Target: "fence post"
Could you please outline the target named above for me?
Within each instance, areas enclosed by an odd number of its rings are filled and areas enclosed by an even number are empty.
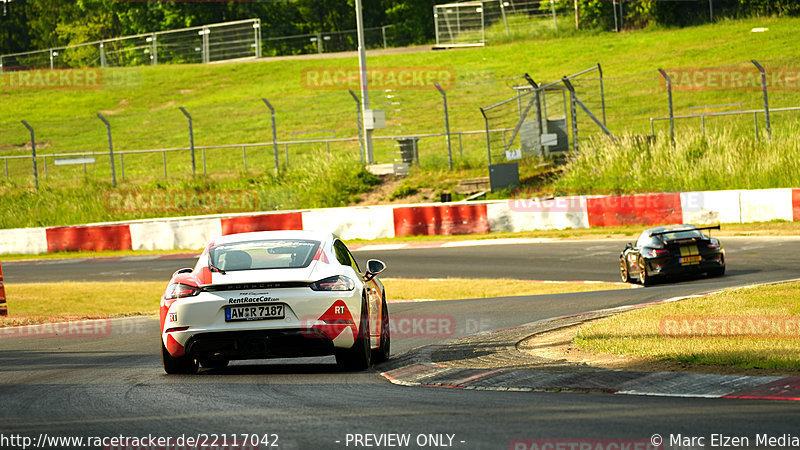
[[[444,114],[445,122],[446,136],[448,155],[448,162],[449,170],[453,170],[452,150],[451,143],[451,137],[449,121],[449,116],[446,93],[441,87],[437,81],[433,83],[437,90],[441,93],[443,101]]]
[[[570,113],[572,124],[572,129],[573,151],[577,154],[579,150],[578,139],[577,114],[577,100],[575,92],[573,87],[569,81],[568,77],[563,77],[562,81],[570,92]]]
[[[105,117],[101,114],[97,112],[97,117],[106,125],[107,131],[109,151],[111,168],[112,180],[112,184],[115,188],[117,185],[116,180],[115,167],[115,163],[114,159],[112,137],[110,124]]]
[[[257,21],[253,24],[254,32],[254,36],[256,51],[255,55],[257,59],[262,57],[261,38],[261,20],[257,18]]]
[[[194,177],[196,175],[196,171],[195,150],[193,136],[193,121],[191,116],[188,112],[184,107],[179,107],[179,110],[187,117],[189,130],[190,146],[191,159],[192,171]]]
[[[490,136],[489,121],[484,109],[480,107],[480,110],[484,118],[485,124],[486,142],[488,158],[488,165],[491,165],[492,161],[491,160],[491,149]]]
[[[763,96],[763,100],[765,113],[765,118],[767,134],[768,138],[772,138],[771,129],[771,125],[768,98],[767,79],[766,72],[764,68],[757,60],[753,59],[751,61],[761,73],[761,80]]]
[[[210,63],[210,54],[209,56],[210,51],[209,40],[210,29],[206,27],[202,27],[204,28],[199,32],[202,38],[202,63]]]
[[[261,99],[270,110],[271,116],[271,122],[273,143],[274,157],[276,175],[279,171],[279,158],[278,153],[277,134],[276,125],[275,110],[271,104],[267,99],[263,98]]]
[[[604,91],[603,71],[600,63],[598,61],[597,65],[600,78],[600,86],[601,102],[603,122],[604,125],[607,126],[606,115],[606,107]]]
[[[360,153],[362,165],[366,165],[365,154],[365,147],[363,135],[363,125],[361,113],[361,103],[359,98],[356,93],[352,90],[348,90],[348,91],[356,103],[357,116],[358,130]]]
[[[104,46],[104,42],[100,42],[99,46],[100,54],[100,63],[102,68],[103,68],[107,67],[107,63],[105,51]]]
[[[151,54],[153,58],[152,63],[152,65],[157,66],[158,64],[158,60],[157,39],[157,33],[153,33],[151,37],[152,43],[152,47]]]
[[[385,25],[381,27],[383,41],[383,45],[384,49],[388,48],[387,43],[386,32],[386,28],[392,26],[390,25]]]
[[[506,32],[506,36],[510,35],[509,27],[505,11],[505,5],[504,7],[505,2],[502,0],[499,1],[500,5],[502,17],[503,19]]]
[[[34,130],[24,119],[20,122],[29,130],[31,138],[32,154],[33,167],[33,171],[35,182],[35,186],[37,190],[39,186],[38,179],[38,173],[36,152],[35,135]]]
[[[557,18],[554,4],[554,0],[550,0],[552,16],[553,16],[554,28],[554,29],[556,32],[558,31]]]
[[[663,69],[659,68],[658,70],[665,79],[668,93],[669,116],[670,120],[670,137],[672,142],[675,143],[674,126],[674,114],[673,103],[672,90],[671,79],[668,75]]]

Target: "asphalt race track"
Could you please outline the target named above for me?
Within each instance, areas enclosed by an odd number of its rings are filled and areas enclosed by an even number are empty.
[[[41,338],[0,335],[0,448],[17,448],[23,437],[32,439],[31,444],[57,436],[142,437],[177,437],[218,434],[218,445],[233,433],[268,437],[258,448],[277,443],[278,448],[388,448],[395,441],[371,441],[392,432],[410,436],[409,445],[394,448],[529,448],[515,440],[532,438],[563,442],[578,439],[634,439],[649,443],[653,433],[662,435],[669,449],[670,437],[704,437],[708,447],[712,435],[749,437],[753,446],[756,435],[800,434],[800,403],[785,401],[620,396],[608,394],[494,392],[395,386],[372,370],[359,373],[338,373],[332,357],[234,363],[228,368],[192,376],[167,376],[162,371],[158,347],[158,322],[154,317],[102,321],[95,334],[81,337]],[[728,273],[720,279],[696,278],[646,288],[562,295],[391,304],[393,318],[437,318],[455,326],[451,328],[413,330],[393,337],[393,354],[405,352],[421,345],[447,342],[464,335],[511,327],[566,314],[714,291],[726,287],[797,278],[800,273],[800,238],[729,238],[723,239],[727,252]],[[374,256],[388,263],[387,277],[478,277],[559,280],[618,281],[617,257],[625,241],[573,241],[536,244],[417,249],[354,253],[361,263]],[[151,259],[125,258],[98,262],[90,260],[4,263],[3,272],[7,283],[73,280],[167,280],[175,269],[195,264],[190,258]]]

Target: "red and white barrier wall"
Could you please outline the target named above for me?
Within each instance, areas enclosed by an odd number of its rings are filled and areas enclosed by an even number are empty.
[[[459,203],[372,206],[155,219],[73,226],[0,230],[0,254],[33,254],[83,250],[149,250],[200,249],[214,236],[253,231],[278,230],[325,230],[334,232],[344,239],[370,239],[417,235],[446,235],[631,225],[654,225],[668,223],[706,224],[764,222],[775,220],[800,221],[800,189],[764,189],[645,194],[621,196],[577,196],[546,199],[520,199]]]

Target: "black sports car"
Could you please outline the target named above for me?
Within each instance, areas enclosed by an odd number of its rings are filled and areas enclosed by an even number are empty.
[[[708,227],[699,227],[692,225],[681,224],[651,228],[642,232],[635,245],[628,243],[620,256],[620,274],[623,282],[631,282],[634,278],[646,287],[656,278],[665,278],[669,276],[696,273],[706,273],[710,276],[722,276],[725,272],[725,252],[719,240],[705,235],[702,230],[720,229],[720,225]]]

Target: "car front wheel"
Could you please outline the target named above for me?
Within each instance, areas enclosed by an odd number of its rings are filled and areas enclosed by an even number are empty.
[[[620,273],[622,282],[626,283],[630,281],[630,278],[627,265],[624,257],[620,257]]]
[[[651,282],[650,278],[647,272],[645,260],[640,256],[638,261],[639,271],[639,280],[643,287],[650,286]]]

